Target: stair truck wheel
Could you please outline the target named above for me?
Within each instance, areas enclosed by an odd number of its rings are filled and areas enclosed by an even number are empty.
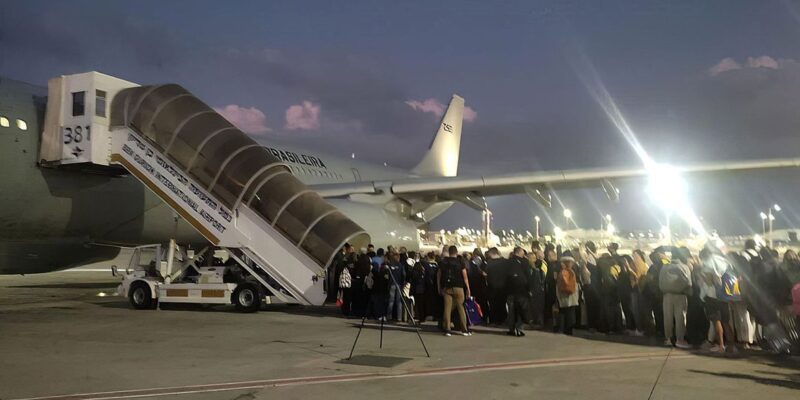
[[[232,302],[235,306],[236,310],[240,312],[250,313],[258,311],[261,306],[262,300],[258,286],[251,282],[241,282],[235,289],[232,295]]]
[[[155,302],[151,295],[151,289],[147,283],[139,281],[131,284],[128,297],[131,304],[135,309],[152,309],[155,304]]]

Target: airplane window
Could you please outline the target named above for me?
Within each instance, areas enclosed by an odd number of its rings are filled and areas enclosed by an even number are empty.
[[[85,91],[79,92],[72,92],[72,116],[83,116],[85,111]]]
[[[17,119],[16,122],[17,128],[23,131],[26,131],[27,129],[27,125],[25,121],[20,119]]]
[[[8,118],[4,117],[0,117],[0,127],[4,127],[6,128],[10,126],[10,122],[9,122]]]
[[[101,117],[106,117],[106,100],[107,92],[100,90],[96,90],[95,109],[95,115]]]

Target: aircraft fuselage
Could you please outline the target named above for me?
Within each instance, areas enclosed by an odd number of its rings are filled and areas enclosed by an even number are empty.
[[[130,246],[151,243],[162,243],[174,237],[180,243],[203,245],[205,241],[192,227],[181,219],[164,203],[134,178],[124,173],[117,174],[68,168],[41,167],[38,157],[41,128],[45,110],[45,88],[0,78],[0,116],[9,120],[8,127],[0,126],[0,261],[0,274],[19,274],[45,272],[112,258],[119,252],[118,247],[106,245]],[[409,177],[409,172],[330,156],[282,145],[263,144],[275,155],[285,162],[296,176],[306,184],[345,183]],[[331,199],[332,203],[367,230],[378,245],[383,242],[416,247],[416,223],[384,208],[382,204],[364,204],[342,199]],[[24,130],[19,127],[18,120],[24,122]]]

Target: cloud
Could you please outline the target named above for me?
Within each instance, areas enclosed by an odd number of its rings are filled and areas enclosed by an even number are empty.
[[[478,115],[476,111],[470,107],[466,106],[463,113],[463,117],[464,121],[468,122],[472,122],[476,120]]]
[[[716,64],[708,69],[708,73],[712,76],[719,75],[721,73],[733,70],[737,70],[742,68],[740,64],[733,59],[728,57],[721,60]]]
[[[421,101],[417,100],[407,100],[405,103],[414,110],[426,113],[431,113],[439,117],[443,115],[447,106],[434,98],[429,98]],[[477,117],[477,112],[469,106],[465,106],[463,116],[464,121],[469,122],[475,121]]]
[[[748,57],[746,61],[742,64],[729,57],[724,58],[707,70],[709,75],[714,76],[730,71],[739,70],[763,68],[777,70],[782,68],[789,64],[793,64],[796,62],[791,59],[782,59],[776,60],[775,58],[765,55],[757,57]]]
[[[440,117],[443,115],[446,106],[434,98],[430,98],[422,101],[416,100],[409,100],[405,102],[408,105],[413,109],[419,111],[428,113],[432,113]]]
[[[751,68],[763,68],[778,69],[780,64],[776,60],[771,57],[764,55],[758,57],[748,57],[747,66]]]
[[[247,133],[255,134],[259,134],[271,131],[266,122],[266,117],[264,113],[255,107],[244,107],[233,104],[220,108],[213,108],[238,128]]]
[[[318,130],[320,127],[319,115],[320,117],[320,106],[309,101],[304,101],[300,104],[292,105],[287,109],[285,114],[286,120],[285,128],[289,130]]]

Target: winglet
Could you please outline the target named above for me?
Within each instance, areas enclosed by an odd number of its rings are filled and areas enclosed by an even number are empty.
[[[441,121],[437,132],[429,148],[429,150],[421,161],[411,172],[421,176],[456,176],[458,169],[461,135],[463,118],[464,102],[463,98],[454,94],[447,109],[444,114]]]

